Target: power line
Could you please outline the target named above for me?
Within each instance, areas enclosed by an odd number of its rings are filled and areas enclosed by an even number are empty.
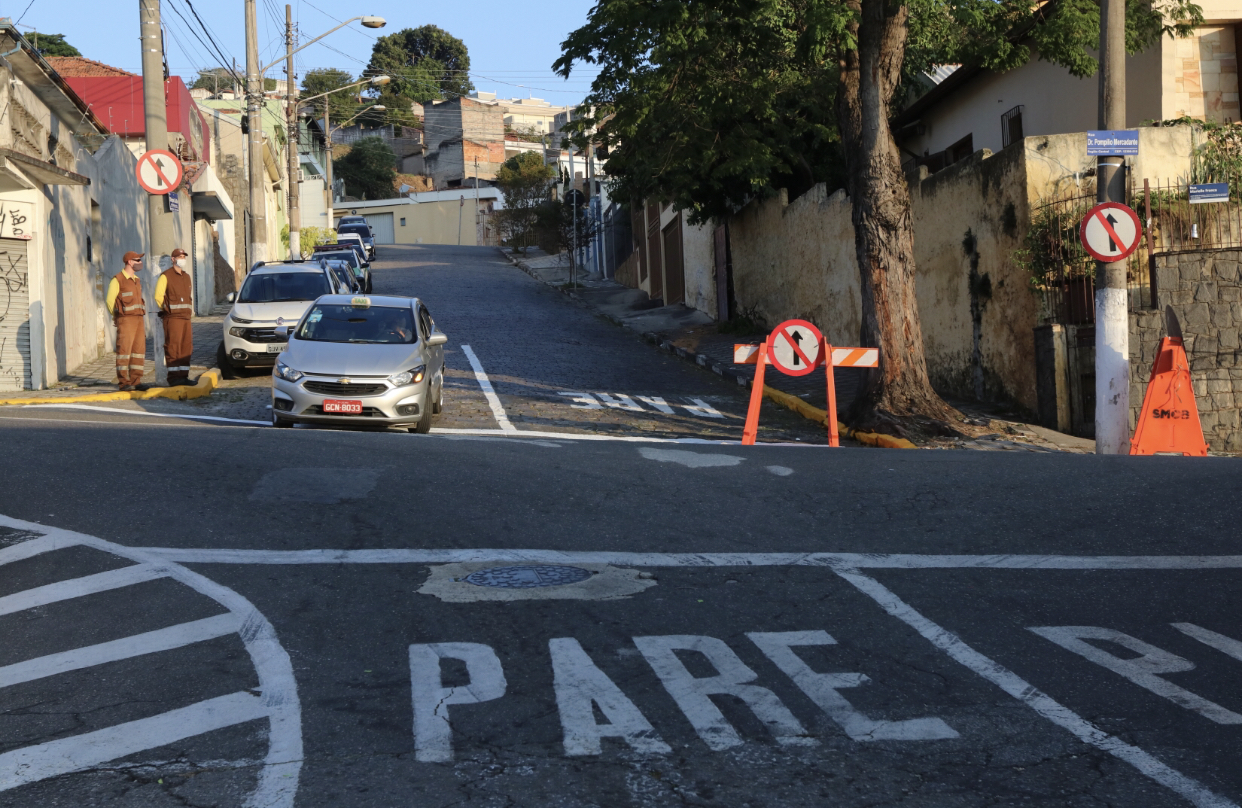
[[[209,29],[193,7],[191,0],[183,0],[190,11],[199,24],[207,38],[213,47],[215,52],[221,60],[221,64],[233,77],[235,82],[241,82],[240,77],[232,70],[232,59],[226,56]],[[180,16],[184,19],[179,10],[177,10],[174,4],[170,3],[170,7]]]
[[[30,2],[25,9],[22,14],[17,20],[14,24],[15,25],[19,24],[26,15],[36,0],[30,0]]]

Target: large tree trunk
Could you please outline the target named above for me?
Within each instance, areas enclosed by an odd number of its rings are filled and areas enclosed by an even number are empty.
[[[930,388],[915,289],[915,267],[909,190],[901,168],[899,154],[889,126],[889,103],[900,79],[909,12],[904,4],[882,0],[853,0],[850,4],[859,14],[856,50],[848,51],[841,62],[838,114],[845,152],[857,258],[861,276],[862,308],[861,345],[880,348],[880,367],[869,371],[847,418],[857,427],[907,433],[911,430],[942,432],[948,428],[946,421],[960,417]]]

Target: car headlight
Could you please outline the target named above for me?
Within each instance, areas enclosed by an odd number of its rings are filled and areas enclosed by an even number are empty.
[[[284,380],[291,382],[295,382],[301,379],[305,374],[288,366],[282,361],[278,361],[274,370],[274,375]]]
[[[253,321],[245,319],[238,317],[234,314],[230,314],[229,316],[232,321],[239,324],[251,324]]]
[[[395,374],[389,377],[389,382],[398,387],[412,384],[416,384],[422,381],[425,376],[425,365],[421,365],[410,370]]]
[[[229,330],[230,335],[241,338],[245,338],[247,329],[238,327],[231,327]]]

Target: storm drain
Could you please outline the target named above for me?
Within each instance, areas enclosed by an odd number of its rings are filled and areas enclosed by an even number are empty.
[[[477,586],[524,589],[529,588],[557,586],[581,582],[590,578],[593,574],[588,570],[576,567],[559,565],[520,565],[489,568],[476,571],[461,580]]]

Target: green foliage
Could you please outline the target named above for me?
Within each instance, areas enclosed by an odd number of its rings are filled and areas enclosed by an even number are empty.
[[[536,227],[538,222],[540,205],[546,200],[556,172],[552,166],[545,165],[540,154],[532,152],[525,152],[508,159],[497,172],[496,183],[504,198],[504,209],[497,212],[497,222],[506,244],[516,249],[524,250],[535,243],[537,238]]]
[[[65,41],[65,34],[48,34],[33,32],[30,37],[34,46],[42,56],[67,57],[82,57],[81,52],[73,46]]]
[[[301,255],[308,255],[312,253],[316,245],[331,243],[336,242],[336,230],[329,228],[312,227],[303,228],[299,232],[299,240]],[[282,227],[280,235],[281,241],[287,251],[289,240],[289,228],[287,224]]]
[[[396,156],[385,141],[377,137],[366,137],[355,142],[347,155],[333,160],[334,174],[344,180],[347,194],[364,199],[386,199],[394,196],[394,182],[397,173],[395,168]]]
[[[433,100],[467,95],[474,88],[469,78],[470,62],[467,49],[463,42],[435,25],[427,25],[413,29],[405,29],[377,40],[364,75],[389,75],[393,80],[385,89],[384,94],[389,97],[400,97],[407,102],[427,103]]]
[[[354,83],[355,79],[349,72],[333,68],[316,68],[307,71],[303,77],[301,93],[304,97],[310,97],[342,88]],[[315,117],[322,118],[325,104],[327,103],[331,121],[342,122],[354,115],[358,108],[357,99],[357,90],[337,92],[309,103],[315,110]]]
[[[1144,125],[1169,126],[1190,126],[1194,130],[1197,143],[1192,154],[1191,183],[1209,183],[1224,182],[1235,183],[1242,179],[1242,123],[1203,121],[1187,117],[1161,121],[1146,121]]]

